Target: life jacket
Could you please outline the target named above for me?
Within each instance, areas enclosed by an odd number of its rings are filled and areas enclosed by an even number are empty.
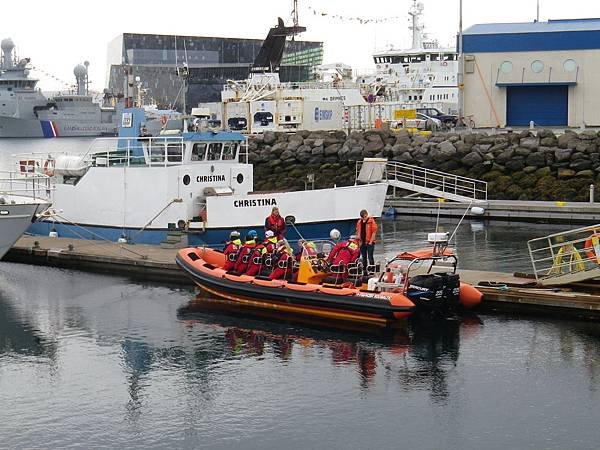
[[[285,228],[285,223],[284,219],[280,216],[275,216],[271,214],[266,218],[265,223],[265,231],[271,230],[277,236],[282,236],[285,232],[286,226]]]
[[[255,240],[250,240],[252,241],[246,241],[242,247],[241,248],[238,257],[241,262],[245,264],[249,263],[251,253],[252,253],[256,245]]]
[[[364,224],[362,218],[357,221],[356,228],[356,234],[359,240],[361,245],[366,243],[375,242],[375,238],[378,227],[376,222],[373,217],[369,216]],[[363,225],[365,228],[365,232],[366,242],[361,242],[362,230]]]
[[[234,262],[237,260],[238,254],[240,250],[241,244],[241,243],[240,239],[236,239],[228,242],[223,252],[225,256],[227,261]]]
[[[357,260],[360,254],[359,247],[357,243],[353,241],[349,241],[347,242],[342,242],[336,245],[331,252],[328,259],[329,262],[335,265],[342,263],[347,264],[354,262]]]

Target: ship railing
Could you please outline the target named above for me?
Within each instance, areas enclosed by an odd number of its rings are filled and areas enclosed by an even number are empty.
[[[534,274],[538,283],[545,285],[560,285],[583,281],[600,276],[600,224],[589,226],[552,234],[542,237],[533,239],[528,241],[528,248]]]
[[[50,199],[51,192],[53,188],[50,177],[46,175],[32,172],[0,171],[0,197],[9,196],[25,197],[30,199],[46,201]]]
[[[100,138],[93,141],[88,150],[82,157],[88,164],[96,167],[123,166],[165,166],[180,165],[185,162],[185,144],[181,136],[157,136],[159,137]]]

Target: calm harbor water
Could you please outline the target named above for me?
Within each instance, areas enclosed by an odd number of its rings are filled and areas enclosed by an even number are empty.
[[[461,322],[447,321],[430,325],[414,324],[392,335],[359,334],[237,316],[200,307],[193,289],[167,287],[115,277],[0,262],[0,448],[386,448],[597,448],[600,407],[600,324],[498,316],[469,317]],[[498,269],[497,258],[520,251],[521,239],[540,231],[529,225],[467,225],[458,233],[463,267]],[[386,223],[384,253],[394,253],[401,242],[424,233],[430,222],[401,220]]]
[[[597,448],[600,411],[600,324],[488,315],[430,324],[410,324],[406,330],[384,335],[346,332],[232,315],[203,308],[196,290],[133,281],[126,278],[0,262],[0,448],[342,448],[346,449],[397,448],[491,449],[518,448]],[[462,224],[455,236],[461,267],[469,269],[530,271],[526,249],[527,239],[560,230],[565,226],[475,222]],[[377,245],[380,258],[423,246],[426,234],[435,228],[435,219],[400,218],[383,222],[383,242]],[[87,148],[88,140],[4,141],[0,144],[0,167],[10,159],[5,155],[25,151],[43,151],[47,142],[56,149]],[[457,221],[441,220],[440,229],[453,232]]]

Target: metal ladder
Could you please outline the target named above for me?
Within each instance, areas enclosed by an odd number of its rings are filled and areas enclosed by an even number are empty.
[[[553,234],[528,241],[528,248],[536,279],[540,285],[549,286],[557,286],[576,283],[600,277],[600,224],[589,227],[581,228]]]

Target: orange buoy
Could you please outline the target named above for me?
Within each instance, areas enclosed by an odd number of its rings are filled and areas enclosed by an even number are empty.
[[[480,304],[484,295],[478,290],[474,287],[468,284],[460,282],[460,295],[459,297],[461,305],[466,308],[472,308]]]

